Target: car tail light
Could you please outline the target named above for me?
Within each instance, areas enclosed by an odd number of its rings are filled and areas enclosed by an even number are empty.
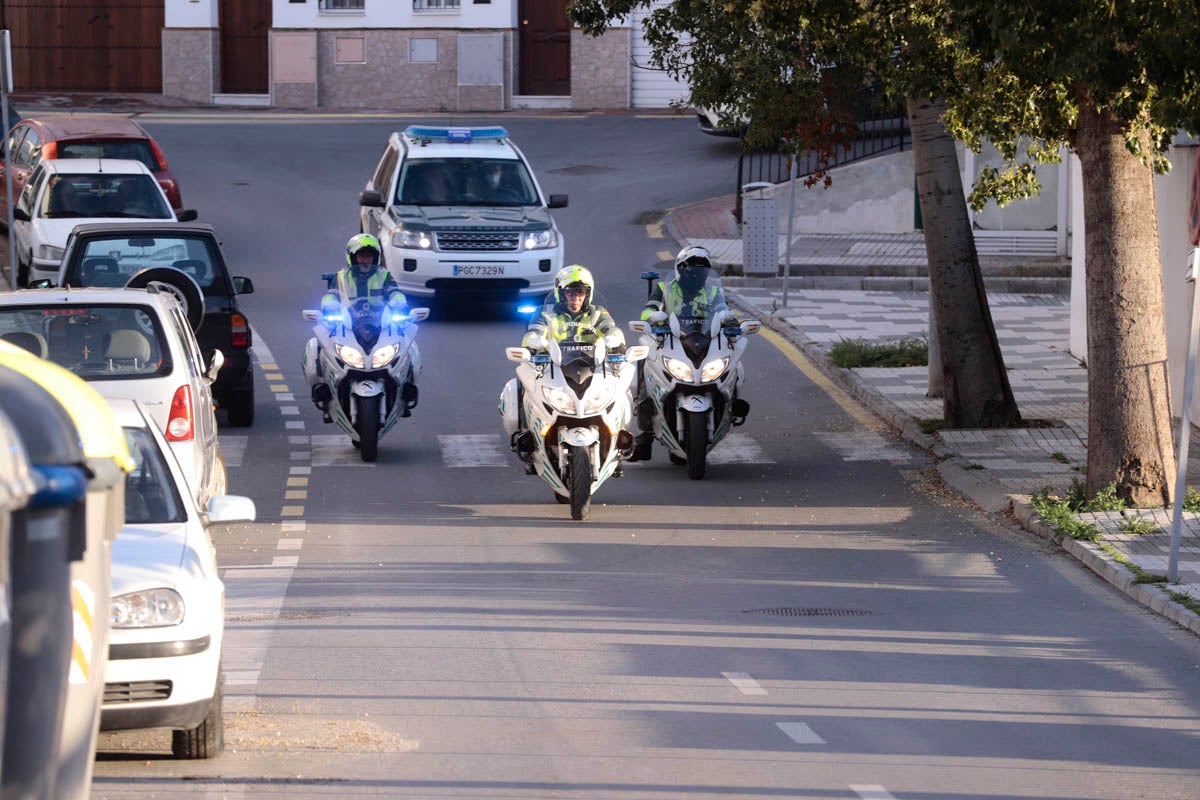
[[[250,346],[250,331],[248,322],[244,316],[238,313],[234,313],[231,317],[231,343],[233,347],[245,348]]]
[[[154,156],[159,166],[159,171],[165,171],[168,167],[168,163],[165,155],[155,140],[150,139],[149,144],[152,150]]]
[[[172,399],[165,437],[169,441],[189,441],[194,438],[193,405],[190,388],[186,383],[177,389]]]
[[[57,158],[57,153],[58,147],[56,141],[50,141],[42,145],[40,153],[40,158],[43,160],[52,160]]]

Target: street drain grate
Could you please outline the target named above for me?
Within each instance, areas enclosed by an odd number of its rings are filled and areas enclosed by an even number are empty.
[[[776,616],[824,617],[829,616],[870,616],[873,612],[853,609],[819,608],[803,608],[783,607],[781,608],[753,609],[742,612]]]

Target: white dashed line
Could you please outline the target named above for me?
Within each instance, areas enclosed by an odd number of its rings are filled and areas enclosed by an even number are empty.
[[[240,467],[243,461],[249,437],[245,435],[220,434],[218,438],[220,451],[226,467]]]
[[[280,528],[281,532],[285,533],[294,532],[304,532],[306,529],[306,523],[303,519],[296,521],[290,521],[282,522]]]
[[[723,672],[722,675],[727,679],[744,695],[766,695],[769,693],[762,687],[750,676],[746,673],[742,672]]]
[[[503,438],[498,434],[475,434],[471,435],[438,435],[442,458],[444,465],[451,468],[507,466],[508,461],[503,444]]]
[[[288,567],[293,568],[297,566],[299,562],[299,556],[274,556],[272,564],[273,567]]]
[[[781,722],[776,724],[785,734],[798,744],[807,745],[826,744],[825,740],[813,731],[810,726],[805,723],[799,722]]]
[[[298,550],[302,548],[303,539],[297,538],[282,538],[278,540],[277,549],[282,550]]]
[[[773,459],[767,455],[751,436],[741,433],[731,433],[707,455],[707,463],[712,464],[742,464],[746,463],[767,464],[775,463]]]
[[[311,467],[303,466],[292,466],[289,470],[289,475],[311,475]]]
[[[298,416],[300,413],[299,407],[292,405],[284,405],[279,408],[282,415],[289,416]]]
[[[294,402],[295,400],[294,395],[290,392],[280,392],[275,394],[276,401],[281,403],[286,402]]]
[[[255,328],[251,326],[253,341],[253,351],[256,358],[259,362],[261,366],[265,364],[275,364],[275,359],[273,355],[263,339]]]
[[[880,785],[851,785],[850,788],[863,800],[896,800],[896,798]]]

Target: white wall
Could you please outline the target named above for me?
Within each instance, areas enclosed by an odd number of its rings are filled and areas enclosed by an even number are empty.
[[[475,4],[469,0],[460,0],[461,9],[456,13],[414,12],[412,0],[366,0],[365,12],[347,11],[319,11],[319,0],[308,0],[302,3],[292,3],[287,0],[274,0],[273,13],[273,28],[278,29],[302,29],[323,28],[338,29],[381,28],[429,28],[510,29],[516,26],[517,0],[493,0],[488,4]]]
[[[218,26],[218,0],[166,0],[165,7],[165,28],[214,28]]]

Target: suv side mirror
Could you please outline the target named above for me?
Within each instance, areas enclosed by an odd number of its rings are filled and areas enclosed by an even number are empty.
[[[194,209],[185,209],[178,212],[177,211],[176,218],[178,222],[188,222],[196,220],[198,217],[198,212]]]
[[[385,204],[380,193],[375,190],[366,190],[359,193],[359,206],[378,208],[383,208]]]
[[[548,196],[547,208],[564,208],[568,206],[569,196],[565,194],[553,194]]]
[[[254,286],[251,278],[240,276],[235,276],[232,278],[235,294],[248,294],[254,292]]]

